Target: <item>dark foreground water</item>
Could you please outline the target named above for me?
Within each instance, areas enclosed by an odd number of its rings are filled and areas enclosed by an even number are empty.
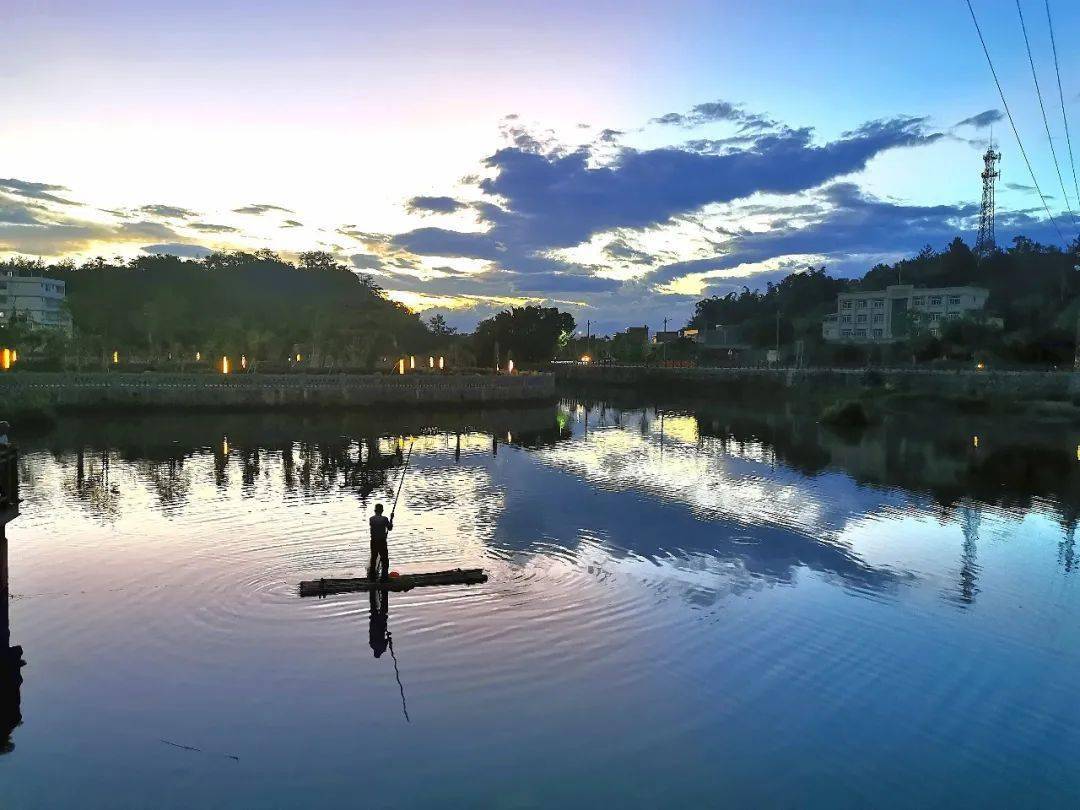
[[[1080,505],[1080,436],[1077,429],[944,417],[898,420],[860,435],[843,435],[780,413],[564,403],[558,409],[430,417],[163,417],[66,423],[47,436],[23,438],[24,515],[10,527],[12,641],[25,647],[20,724],[0,755],[0,807],[363,807],[954,806],[1067,807],[1080,803],[1080,589],[1074,534]],[[392,567],[405,571],[483,565],[491,575],[485,586],[422,589],[390,596],[385,615],[364,593],[301,601],[295,589],[300,579],[361,572],[366,555],[365,518],[376,500],[390,500],[409,435],[418,435],[391,545]]]

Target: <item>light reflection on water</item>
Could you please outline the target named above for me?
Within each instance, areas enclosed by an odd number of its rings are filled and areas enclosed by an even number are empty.
[[[420,418],[156,417],[124,422],[84,421],[23,442],[24,515],[11,528],[12,639],[26,648],[21,724],[0,764],[0,798],[15,806],[302,806],[370,793],[365,805],[526,807],[613,801],[625,806],[664,803],[843,804],[1072,804],[1080,793],[1073,763],[1080,748],[1071,676],[1079,662],[1075,532],[1080,496],[1079,435],[1071,428],[1036,429],[961,418],[899,419],[860,435],[841,435],[785,413],[748,413],[712,405],[670,410],[565,402],[558,409]],[[482,587],[418,589],[373,606],[364,593],[301,601],[295,587],[305,577],[359,574],[366,562],[366,517],[376,501],[392,502],[408,440],[417,440],[391,543],[391,566],[403,571],[483,565],[491,579]],[[384,654],[385,629],[393,635],[394,657]]]

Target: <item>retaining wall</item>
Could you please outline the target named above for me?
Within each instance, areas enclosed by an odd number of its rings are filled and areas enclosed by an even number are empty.
[[[803,388],[808,391],[860,388],[869,384],[886,386],[897,391],[948,396],[999,397],[1021,399],[1080,399],[1080,373],[1069,371],[1009,370],[946,370],[917,368],[865,369],[810,368],[794,369],[732,368],[671,368],[636,366],[589,366],[568,364],[554,367],[556,378],[561,381],[604,384],[625,387],[707,390],[719,393],[733,387],[749,389],[774,390]]]
[[[381,405],[404,406],[419,404],[447,405],[552,401],[556,395],[552,374],[489,375],[299,375],[236,374],[228,375],[102,372],[88,373],[21,372],[0,373],[0,409],[36,407],[72,410],[123,407],[233,408],[342,407]]]

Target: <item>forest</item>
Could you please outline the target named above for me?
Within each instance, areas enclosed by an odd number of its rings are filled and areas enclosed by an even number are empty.
[[[824,266],[794,273],[762,290],[744,290],[699,300],[688,326],[704,329],[721,325],[737,327],[742,341],[757,348],[771,348],[775,344],[778,325],[782,347],[801,339],[814,360],[828,362],[863,360],[869,353],[903,355],[907,360],[968,359],[976,356],[1009,363],[1054,365],[1073,361],[1080,304],[1080,239],[1073,242],[1067,251],[1017,236],[1009,247],[979,259],[959,236],[941,251],[928,246],[912,258],[873,267],[859,280],[831,277]],[[899,283],[923,287],[974,285],[990,291],[986,312],[979,318],[950,322],[938,337],[927,332],[916,333],[908,343],[892,347],[825,346],[821,336],[822,318],[836,309],[836,295],[843,291],[878,290]]]
[[[0,263],[0,270],[39,273],[66,282],[68,308],[74,327],[71,340],[53,330],[30,330],[16,319],[0,337],[2,344],[28,346],[47,363],[81,366],[112,364],[114,351],[118,364],[188,369],[211,363],[213,358],[244,356],[250,368],[391,368],[399,354],[439,351],[449,339],[449,330],[432,328],[404,306],[389,300],[369,276],[358,274],[323,251],[305,252],[293,263],[270,251],[215,253],[199,260],[162,255],[143,256],[126,261],[93,260],[79,266],[67,261],[51,265],[20,259]]]

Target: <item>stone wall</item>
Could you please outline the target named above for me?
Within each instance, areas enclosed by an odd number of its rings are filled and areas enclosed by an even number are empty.
[[[123,407],[208,408],[346,407],[380,405],[395,406],[538,402],[556,398],[552,374],[477,375],[301,375],[236,374],[228,375],[106,372],[88,373],[21,372],[0,373],[0,409],[52,408],[58,411]]]

